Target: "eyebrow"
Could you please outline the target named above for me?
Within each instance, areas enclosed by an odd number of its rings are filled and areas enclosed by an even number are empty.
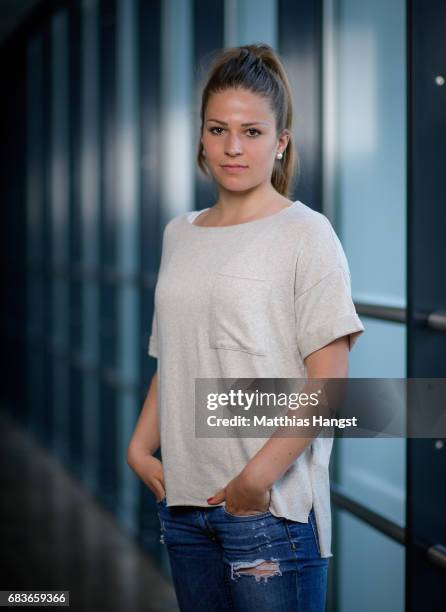
[[[245,127],[253,125],[261,124],[265,125],[269,125],[269,122],[255,121],[254,122],[242,123],[241,126]],[[213,121],[225,126],[228,125],[226,122],[223,122],[217,119],[208,118],[206,122]]]

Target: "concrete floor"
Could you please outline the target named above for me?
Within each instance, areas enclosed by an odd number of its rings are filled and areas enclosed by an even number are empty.
[[[31,438],[16,427],[0,412],[0,590],[70,590],[70,609],[81,612],[176,612],[178,608],[172,586],[146,553],[119,526],[112,515],[100,507],[84,489],[44,450]]]

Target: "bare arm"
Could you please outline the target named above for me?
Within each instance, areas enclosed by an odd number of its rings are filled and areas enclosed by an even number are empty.
[[[231,513],[248,512],[254,510],[263,511],[269,506],[270,490],[275,481],[279,479],[314,439],[310,437],[278,437],[273,435],[257,453],[249,461],[239,475],[230,482],[227,486],[208,499],[208,503],[213,504],[221,503],[226,498],[226,505]],[[349,336],[342,336],[319,350],[312,353],[305,359],[308,379],[348,378]]]
[[[311,442],[314,438],[293,437],[285,438],[272,436],[260,450],[248,463],[243,471],[248,479],[263,488],[269,489],[278,478],[280,478]],[[348,372],[349,336],[343,336],[308,356],[305,360],[305,364],[307,371],[308,379],[339,378],[347,378]]]
[[[128,460],[131,460],[134,454],[138,454],[146,452],[153,454],[157,451],[160,445],[160,438],[158,421],[157,398],[157,372],[154,373],[143,406],[128,447]]]
[[[127,449],[127,463],[141,480],[150,488],[158,500],[162,499],[165,495],[163,470],[161,462],[152,455],[160,448],[160,438],[157,401],[157,371],[153,377],[145,400]]]

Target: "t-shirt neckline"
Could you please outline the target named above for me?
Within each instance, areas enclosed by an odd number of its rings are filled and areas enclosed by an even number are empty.
[[[194,228],[199,231],[207,231],[211,230],[216,231],[233,230],[237,228],[242,228],[246,226],[250,226],[275,219],[290,210],[296,207],[300,202],[298,199],[288,206],[273,214],[250,221],[226,226],[202,226],[194,224],[193,221],[203,212],[210,209],[210,207],[196,211],[189,212],[185,215],[187,223],[190,227]]]

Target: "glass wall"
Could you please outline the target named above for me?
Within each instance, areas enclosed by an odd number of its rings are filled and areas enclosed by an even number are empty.
[[[382,610],[394,612],[401,612],[405,610],[404,602],[405,582],[405,548],[346,512],[335,510],[333,516],[336,532],[335,537],[336,553],[335,570],[335,587],[336,599],[330,610],[341,612],[373,611]]]
[[[29,426],[111,511],[127,530],[139,536],[156,558],[161,550],[154,501],[127,465],[125,452],[153,372],[147,357],[147,341],[151,319],[150,311],[158,266],[161,226],[144,228],[142,221],[148,219],[145,204],[155,211],[160,206],[145,197],[151,176],[159,174],[159,154],[154,165],[143,155],[146,138],[141,132],[140,100],[148,85],[141,86],[139,61],[148,55],[141,52],[140,27],[160,29],[160,9],[152,2],[151,9],[135,0],[100,1],[84,0],[78,3],[68,3],[53,13],[48,21],[39,25],[27,44],[27,240],[29,244],[27,266],[27,330]],[[149,87],[159,90],[159,71],[148,71]],[[161,46],[156,49],[156,63],[161,64]],[[140,12],[148,19],[141,27]]]
[[[325,3],[325,105],[324,109],[326,146],[324,150],[326,191],[325,212],[332,220],[344,247],[351,269],[354,302],[404,308],[406,297],[406,191],[405,158],[406,153],[405,6],[404,1],[371,3],[355,0],[333,0]],[[336,550],[334,559],[335,607],[341,612],[374,611],[402,612],[404,608],[404,548],[342,509],[333,513]],[[401,526],[405,525],[405,439],[336,440],[332,462],[333,478],[344,494]],[[382,321],[362,316],[366,332],[351,354],[350,376],[393,378],[406,377],[406,332],[404,323]]]
[[[225,39],[224,43],[226,47],[259,42],[263,42],[277,48],[278,38],[278,17],[277,12],[278,8],[276,0],[245,0],[241,2],[237,0],[226,0],[225,5]]]

